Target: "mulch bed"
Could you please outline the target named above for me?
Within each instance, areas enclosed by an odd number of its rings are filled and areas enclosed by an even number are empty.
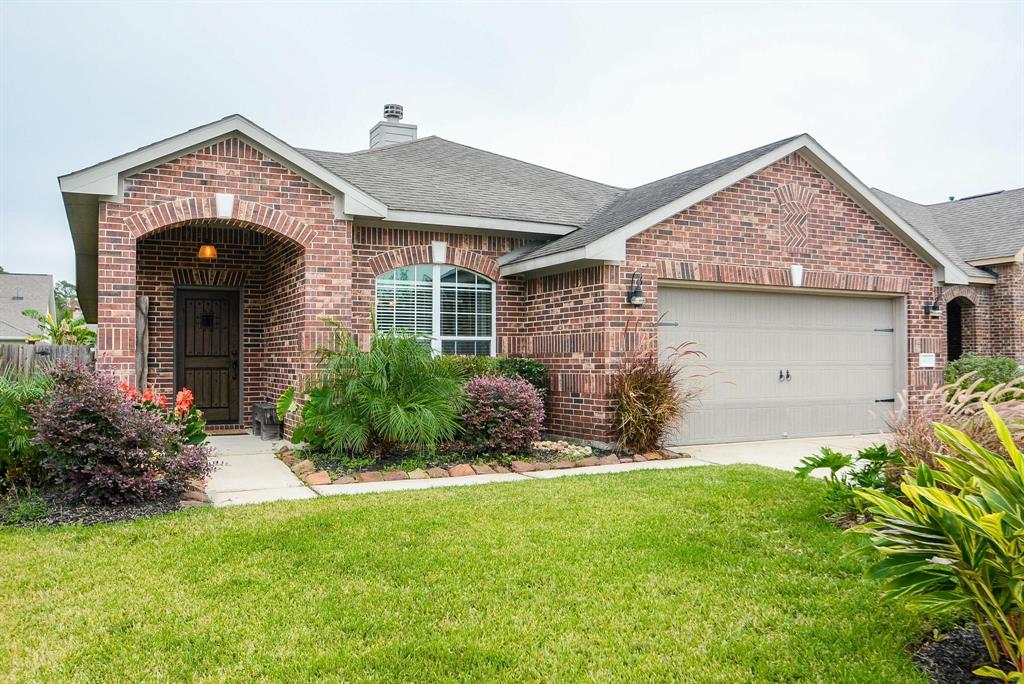
[[[116,505],[105,505],[68,502],[60,491],[48,491],[36,495],[46,503],[47,510],[42,516],[32,520],[8,521],[8,517],[18,504],[16,500],[0,500],[0,525],[15,527],[31,527],[44,526],[55,527],[65,525],[90,525],[134,520],[166,514],[180,509],[180,496],[176,494],[169,494],[162,498],[144,503]]]
[[[975,676],[972,671],[989,663],[983,638],[975,625],[966,625],[956,629],[938,639],[925,642],[914,654],[914,662],[937,684],[990,684],[996,680]],[[1002,669],[1010,672],[1010,663],[1004,663]]]

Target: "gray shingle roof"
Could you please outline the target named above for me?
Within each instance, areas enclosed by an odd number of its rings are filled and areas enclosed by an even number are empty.
[[[0,273],[0,339],[24,340],[26,336],[39,332],[37,322],[20,314],[24,309],[35,309],[41,312],[54,311],[53,285],[53,276],[46,274]]]
[[[558,253],[587,245],[693,191],[792,141],[799,135],[782,140],[735,155],[625,191],[602,209],[580,229],[547,243],[515,260],[520,261]]]
[[[964,258],[971,261],[1008,256],[1024,247],[1024,187],[960,200],[927,206],[937,224]]]
[[[1009,256],[1024,247],[1024,189],[1009,190],[957,201],[930,205],[921,205],[875,188],[874,192],[890,207],[925,236],[935,247],[962,266],[963,270],[972,277],[991,277],[991,272],[972,266],[966,262],[995,257]]]
[[[623,193],[623,189],[599,183],[456,143],[434,136],[376,149],[345,153],[300,149],[301,153],[384,203],[391,209],[530,221],[575,226],[582,226],[603,207]]]

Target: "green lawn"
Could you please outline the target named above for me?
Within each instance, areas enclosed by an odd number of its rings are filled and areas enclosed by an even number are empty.
[[[82,529],[0,531],[0,679],[15,681],[104,682],[181,681],[461,681],[924,682],[905,652],[926,630],[920,618],[880,602],[877,585],[863,578],[863,561],[845,555],[857,542],[820,519],[821,482],[799,482],[788,474],[752,467],[718,467],[556,479],[533,482],[291,502],[218,510],[196,510],[162,519]]]

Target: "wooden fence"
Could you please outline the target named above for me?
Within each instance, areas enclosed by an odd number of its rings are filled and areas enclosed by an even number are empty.
[[[60,360],[68,359],[75,360],[87,366],[92,366],[95,359],[93,350],[89,346],[71,345],[53,345],[38,343],[36,344],[0,344],[0,373],[9,369],[22,373],[26,373],[43,368]]]

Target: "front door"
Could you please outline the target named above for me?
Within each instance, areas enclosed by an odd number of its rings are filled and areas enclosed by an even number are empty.
[[[177,386],[190,388],[194,394],[196,407],[203,412],[210,423],[237,423],[239,419],[239,358],[240,344],[239,295],[238,291],[178,289],[176,298],[175,333],[175,364]]]

